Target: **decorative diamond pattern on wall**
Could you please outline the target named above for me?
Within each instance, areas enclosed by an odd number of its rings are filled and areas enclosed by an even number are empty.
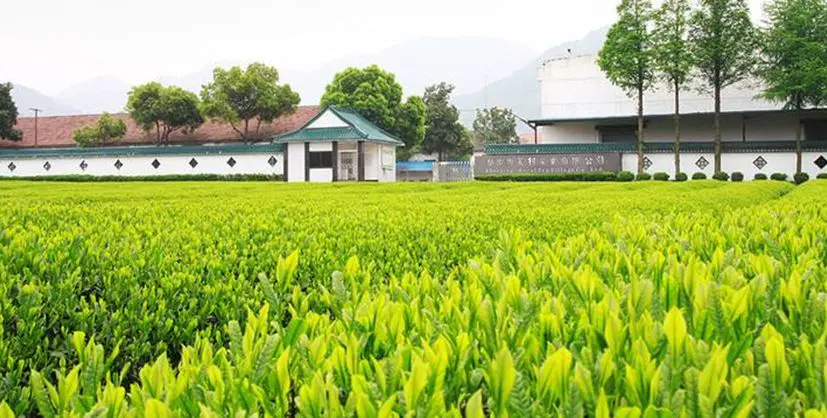
[[[226,162],[231,168],[235,166],[237,162],[236,161],[234,158],[230,157]]]
[[[709,166],[709,162],[705,157],[701,156],[695,163],[696,166],[702,170]]]
[[[84,171],[88,168],[88,163],[84,160],[79,164],[79,166],[83,172]]]
[[[753,162],[754,166],[761,170],[768,165],[768,162],[762,157],[764,156],[758,156]]]
[[[118,159],[114,164],[115,168],[119,170],[125,165]]]
[[[13,162],[10,162],[7,167],[12,172],[14,172],[17,167]]]
[[[199,164],[197,160],[194,158],[192,158],[189,162],[189,164],[193,169]]]
[[[154,159],[151,164],[152,165],[154,169],[158,169],[161,164],[157,159]]]
[[[49,161],[46,161],[43,166],[46,171],[48,171],[50,170],[52,166]]]
[[[274,157],[276,156],[271,156],[268,160],[268,164],[272,167],[274,167],[277,163],[277,159]]]
[[[818,169],[824,169],[826,166],[827,168],[827,158],[826,158],[822,155],[817,159],[814,161],[815,165],[820,168]]]

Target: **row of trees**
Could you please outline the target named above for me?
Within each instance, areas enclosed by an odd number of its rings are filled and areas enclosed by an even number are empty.
[[[598,63],[610,81],[636,100],[638,115],[638,172],[643,172],[644,110],[644,94],[661,82],[674,92],[675,156],[675,170],[680,173],[680,93],[690,83],[704,92],[712,94],[714,109],[715,172],[721,171],[721,93],[723,89],[748,79],[757,78],[763,83],[763,98],[785,104],[785,108],[798,112],[799,126],[796,134],[797,172],[801,173],[801,110],[827,102],[827,0],[774,0],[766,6],[767,21],[765,27],[757,28],[752,24],[747,0],[700,0],[694,9],[687,0],[665,0],[659,9],[654,10],[650,0],[622,0],[618,8],[618,20],[611,28],[598,57]]]
[[[167,144],[172,133],[178,131],[185,133],[195,132],[208,118],[229,124],[245,143],[260,139],[259,130],[262,123],[269,123],[280,116],[294,111],[300,100],[299,96],[287,85],[279,84],[279,73],[275,68],[255,62],[244,69],[236,66],[229,69],[216,68],[213,73],[213,82],[203,86],[200,96],[176,86],[165,86],[157,82],[151,82],[134,87],[128,94],[126,108],[130,117],[146,132],[154,132],[155,144]],[[91,146],[117,141],[126,134],[126,124],[105,112],[95,124],[77,129],[72,137],[81,146]]]
[[[422,96],[403,97],[402,87],[392,74],[374,65],[364,68],[349,68],[337,74],[327,87],[321,101],[321,105],[335,105],[353,109],[381,128],[404,141],[406,145],[399,153],[399,157],[405,159],[415,152],[436,153],[440,160],[465,156],[473,150],[473,143],[507,143],[516,141],[516,117],[510,110],[496,108],[479,110],[471,132],[460,123],[460,111],[449,102],[455,87],[443,82],[426,88]],[[299,95],[287,85],[279,84],[279,72],[274,68],[256,62],[246,68],[215,69],[212,82],[203,86],[200,96],[176,86],[165,86],[155,81],[134,87],[128,94],[126,109],[130,117],[145,131],[154,133],[155,144],[167,144],[173,132],[191,133],[197,129],[209,118],[229,124],[244,142],[258,141],[261,124],[271,122],[280,116],[293,112],[300,101]],[[127,133],[125,121],[104,113],[95,124],[77,129],[72,137],[81,146],[93,146],[117,141]],[[9,94],[11,85],[1,85],[0,102],[7,103],[0,112],[0,134],[5,139],[19,139],[23,134],[14,128],[18,114]]]
[[[510,110],[497,108],[478,110],[472,131],[467,130],[460,121],[460,112],[450,101],[454,86],[444,82],[427,87],[423,96],[411,96],[403,101],[402,87],[396,80],[394,75],[374,65],[361,69],[351,67],[336,75],[332,83],[328,85],[322,98],[322,105],[336,105],[354,109],[381,128],[403,140],[406,146],[397,153],[399,159],[406,159],[416,152],[436,154],[440,160],[463,157],[473,152],[473,143],[507,143],[516,141],[516,118]]]

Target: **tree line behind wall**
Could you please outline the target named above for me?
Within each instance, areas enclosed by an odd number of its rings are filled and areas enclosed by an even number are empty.
[[[801,111],[827,104],[827,0],[772,0],[765,4],[766,21],[760,28],[753,25],[746,0],[701,0],[693,7],[688,0],[665,0],[659,9],[654,9],[650,0],[622,0],[617,8],[618,18],[608,33],[607,39],[598,56],[598,64],[612,83],[622,89],[636,101],[638,113],[637,145],[638,155],[638,174],[643,173],[643,140],[644,93],[663,83],[674,93],[675,171],[680,174],[680,92],[690,81],[694,81],[704,93],[710,94],[714,107],[715,172],[721,172],[721,93],[723,89],[748,79],[758,79],[763,85],[762,98],[783,104],[786,110],[796,111],[799,120],[796,136],[796,173],[802,174],[801,141],[802,137]]]
[[[405,159],[418,152],[437,155],[440,160],[465,158],[473,151],[473,144],[513,142],[517,139],[515,116],[507,109],[486,109],[480,110],[472,132],[459,122],[459,110],[449,102],[455,87],[445,82],[428,87],[422,96],[403,97],[403,90],[393,74],[374,65],[363,68],[348,68],[337,74],[327,87],[320,105],[335,105],[353,109],[384,130],[402,140],[406,146],[398,151],[399,159]],[[166,86],[154,81],[136,86],[128,93],[125,110],[140,128],[152,135],[157,145],[167,144],[173,132],[193,133],[208,119],[228,124],[245,143],[261,141],[259,132],[261,125],[293,112],[300,102],[300,97],[289,85],[280,83],[278,69],[259,63],[252,63],[245,70],[237,66],[229,69],[215,68],[211,82],[203,86],[199,96],[176,86]],[[105,113],[93,124],[77,129],[72,136],[80,147],[98,146],[116,142],[123,138],[127,130],[123,121]],[[0,139],[22,140],[22,133],[15,128],[18,113],[10,94],[11,84],[2,84],[0,88]]]

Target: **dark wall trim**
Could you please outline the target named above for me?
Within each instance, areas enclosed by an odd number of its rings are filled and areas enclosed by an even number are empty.
[[[364,149],[364,141],[358,141],[357,143],[358,177],[358,181],[365,181],[365,172]]]
[[[306,142],[305,141],[304,146],[305,144],[304,161],[305,181],[308,182],[310,181],[310,166],[309,162],[310,158],[309,159],[310,153],[310,143]]]
[[[338,181],[338,160],[339,156],[338,151],[338,142],[333,140],[332,145],[333,160],[332,169],[332,181],[334,182]]]
[[[289,180],[289,163],[288,150],[289,146],[284,146],[283,153],[283,180],[286,182],[290,181]]]

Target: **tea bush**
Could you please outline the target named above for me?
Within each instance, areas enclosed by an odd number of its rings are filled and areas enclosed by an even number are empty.
[[[83,416],[405,416],[500,417],[567,416],[818,416],[827,406],[827,397],[821,389],[827,357],[826,263],[827,183],[810,182],[797,188],[787,183],[680,183],[295,185],[264,183],[204,184],[44,184],[0,183],[0,255],[1,369],[0,415]]]

